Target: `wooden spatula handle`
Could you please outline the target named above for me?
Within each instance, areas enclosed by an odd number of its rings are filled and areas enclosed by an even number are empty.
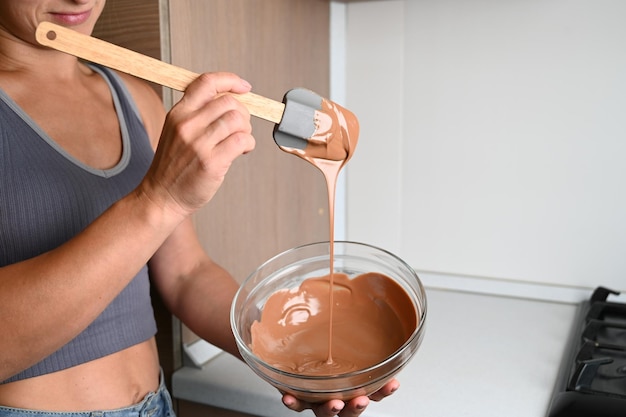
[[[97,64],[103,65],[170,88],[183,92],[191,82],[200,75],[193,72],[90,36],[85,35],[64,27],[48,22],[43,22],[38,25],[36,32],[36,39],[41,44]],[[232,95],[245,105],[253,116],[276,123],[280,123],[285,107],[283,103],[252,93]]]

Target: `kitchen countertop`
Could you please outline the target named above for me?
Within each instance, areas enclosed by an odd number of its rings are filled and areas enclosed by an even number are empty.
[[[427,288],[427,325],[425,338],[415,357],[398,375],[401,386],[399,391],[379,403],[372,403],[361,416],[368,417],[393,417],[409,415],[433,417],[465,416],[470,417],[545,417],[561,359],[576,310],[576,304],[554,302]],[[293,417],[297,415],[284,407],[276,390],[264,382],[243,363],[226,353],[220,353],[200,368],[184,367],[173,374],[173,397],[265,417]]]

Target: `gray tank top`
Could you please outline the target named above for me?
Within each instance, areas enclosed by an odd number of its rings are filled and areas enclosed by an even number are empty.
[[[111,169],[96,170],[78,161],[62,149],[6,94],[0,88],[0,267],[21,261],[51,250],[72,238],[115,202],[133,190],[145,175],[153,158],[153,152],[146,132],[134,103],[120,78],[107,68],[91,66],[104,77],[110,88],[121,128],[123,154],[118,164]],[[2,382],[10,382],[58,371],[108,355],[149,339],[157,332],[150,297],[150,288],[147,266],[144,266],[128,285],[86,330],[56,352],[33,366]]]

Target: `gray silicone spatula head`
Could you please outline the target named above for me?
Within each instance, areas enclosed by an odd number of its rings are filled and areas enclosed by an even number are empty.
[[[285,95],[283,101],[285,107],[281,122],[275,125],[273,134],[276,144],[284,151],[306,157],[336,161],[346,161],[352,153],[358,136],[358,122],[353,113],[307,89],[301,88],[289,90]]]
[[[280,123],[275,125],[273,136],[278,146],[282,147],[298,149],[305,149],[308,143],[308,139],[312,137],[315,133],[316,128],[315,123],[315,113],[322,110],[322,97],[307,89],[298,88],[288,91],[282,100],[285,105],[285,109]]]

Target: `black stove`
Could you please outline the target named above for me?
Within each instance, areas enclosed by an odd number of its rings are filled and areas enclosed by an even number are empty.
[[[619,295],[619,293],[603,287],[597,287],[590,298],[579,305],[567,347],[560,369],[550,407],[548,417],[607,417],[626,416],[626,304],[607,300],[611,294]]]

